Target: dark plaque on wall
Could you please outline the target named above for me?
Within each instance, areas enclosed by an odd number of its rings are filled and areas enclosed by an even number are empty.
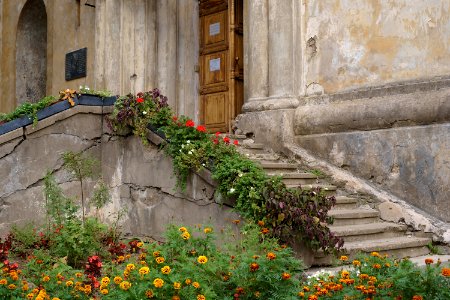
[[[87,48],[83,48],[81,49],[67,53],[65,59],[65,80],[68,81],[82,77],[86,77],[87,53]]]

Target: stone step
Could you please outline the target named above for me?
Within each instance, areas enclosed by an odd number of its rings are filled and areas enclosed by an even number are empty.
[[[362,241],[348,242],[344,243],[344,248],[339,255],[344,254],[348,256],[350,261],[357,258],[359,253],[366,253],[377,252],[382,255],[386,254],[390,257],[397,258],[414,257],[428,254],[430,249],[426,246],[432,239],[409,236],[401,236],[403,237],[398,237],[379,239]],[[315,256],[314,265],[330,265],[339,258],[332,255],[326,255],[322,252],[318,251]]]
[[[335,209],[352,209],[357,208],[358,204],[358,200],[355,198],[344,196],[336,196],[336,205],[332,208]]]
[[[248,158],[254,161],[262,163],[271,163],[276,162],[280,159],[279,155],[271,153],[264,152],[262,153],[244,153],[246,152],[242,153]]]
[[[324,192],[326,196],[333,196],[336,194],[337,188],[337,187],[333,185],[321,184],[291,184],[289,185],[285,185],[289,188],[307,190],[311,190],[319,188]]]
[[[275,174],[286,173],[295,171],[299,168],[296,164],[280,162],[266,162],[262,161],[260,162],[259,162],[263,169],[268,173]]]
[[[246,147],[241,145],[236,148],[238,152],[245,155],[247,154],[251,155],[256,154],[268,154],[270,153],[263,149],[246,148],[248,147]]]
[[[407,226],[393,223],[381,222],[374,223],[355,225],[329,226],[330,230],[338,236],[343,238],[345,242],[355,242],[359,241],[381,239],[404,236]]]
[[[300,185],[313,184],[317,183],[317,176],[314,175],[310,173],[290,172],[288,173],[278,173],[280,174],[272,173],[267,174],[270,176],[282,176],[282,181],[287,185]]]
[[[333,226],[356,225],[374,223],[379,221],[379,213],[377,210],[361,208],[354,209],[331,209],[328,213],[328,215],[334,218]]]

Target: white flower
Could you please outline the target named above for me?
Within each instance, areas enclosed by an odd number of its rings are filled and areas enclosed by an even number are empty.
[[[202,163],[202,166],[206,167],[206,164],[204,163]]]
[[[189,144],[190,144],[190,140],[187,140],[186,143]]]
[[[229,191],[230,194],[234,193],[235,189],[233,188],[232,187]]]
[[[190,155],[194,153],[191,151],[188,152],[189,156]]]
[[[181,148],[184,148],[186,146],[183,144],[182,143]],[[180,149],[180,151],[181,151],[181,150]]]
[[[243,173],[238,173],[238,177],[242,177],[243,175]]]
[[[181,148],[179,151],[180,152],[182,152]]]
[[[147,111],[145,111],[141,112],[145,115],[147,114]]]

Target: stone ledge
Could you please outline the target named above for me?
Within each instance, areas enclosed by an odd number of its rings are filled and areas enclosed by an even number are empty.
[[[262,98],[250,99],[246,102],[242,108],[244,112],[262,111],[273,110],[279,110],[284,109],[295,108],[300,104],[297,98],[289,96],[284,97],[274,97]]]
[[[22,127],[6,133],[2,135],[0,135],[0,145],[6,143],[19,137],[22,137],[24,132],[23,128]]]

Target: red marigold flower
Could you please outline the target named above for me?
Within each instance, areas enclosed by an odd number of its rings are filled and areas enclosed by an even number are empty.
[[[228,137],[224,137],[223,140],[225,143],[229,144],[230,140]]]
[[[435,261],[431,258],[427,258],[426,257],[425,262],[427,265],[435,263],[433,262]]]
[[[196,129],[198,130],[196,131],[202,132],[206,132],[206,130],[205,126],[201,125],[198,125]]]
[[[442,275],[445,277],[450,277],[450,268],[443,268],[442,271]]]
[[[254,262],[250,264],[250,271],[253,272],[257,271],[259,269],[259,265],[255,262]]]
[[[139,103],[143,103],[144,101],[144,99],[142,98],[138,98],[135,100]]]
[[[238,140],[234,140],[233,144],[237,146],[239,144]]]
[[[284,272],[283,274],[282,272],[282,279],[287,280],[291,278],[291,275],[288,273]]]
[[[195,123],[191,120],[187,120],[185,124],[186,127],[194,127],[195,125]]]
[[[268,252],[266,256],[267,259],[272,260],[276,258],[276,255],[272,252]]]

